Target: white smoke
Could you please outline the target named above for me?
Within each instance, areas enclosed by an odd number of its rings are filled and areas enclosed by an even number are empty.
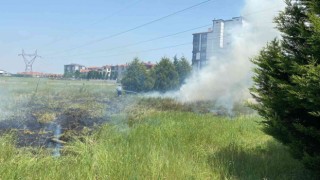
[[[206,100],[215,100],[222,105],[228,107],[232,106],[234,101],[251,97],[248,89],[251,85],[252,70],[253,66],[249,59],[256,56],[261,49],[268,42],[279,36],[279,32],[275,29],[275,25],[273,22],[273,18],[277,15],[279,11],[283,9],[285,5],[281,0],[246,0],[246,4],[242,12],[244,20],[243,27],[240,29],[234,29],[232,47],[221,57],[211,57],[210,61],[207,67],[190,77],[177,93],[173,94],[178,95],[178,99],[183,102],[190,102]]]

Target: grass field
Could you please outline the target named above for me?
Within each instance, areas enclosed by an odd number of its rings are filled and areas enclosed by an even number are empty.
[[[40,80],[37,92],[35,91],[38,79],[28,79],[0,78],[1,112],[6,112],[0,117],[4,120],[14,117],[24,118],[29,108],[24,106],[30,101],[34,102],[31,107],[41,107],[42,111],[49,111],[57,116],[72,106],[76,106],[80,109],[84,107],[90,110],[89,115],[107,119],[105,124],[90,133],[78,134],[62,148],[60,157],[53,157],[50,149],[33,147],[16,147],[17,136],[15,132],[3,134],[0,138],[0,179],[316,179],[311,173],[303,168],[302,164],[290,157],[287,148],[262,132],[261,118],[255,115],[241,115],[234,117],[217,116],[210,113],[200,113],[185,106],[157,99],[141,99],[137,97],[124,96],[120,98],[115,98],[114,85],[103,82],[60,81],[52,80]],[[124,108],[118,108],[124,103]],[[37,98],[32,97],[36,94]],[[61,105],[63,110],[59,109]]]

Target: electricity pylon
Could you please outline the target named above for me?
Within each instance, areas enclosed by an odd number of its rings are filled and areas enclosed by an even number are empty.
[[[21,56],[22,56],[24,60],[26,66],[25,71],[26,72],[32,72],[32,66],[34,62],[37,57],[41,58],[42,57],[37,55],[37,49],[34,54],[26,54],[23,49],[21,54],[18,55]],[[27,57],[30,57],[30,59],[27,59]]]

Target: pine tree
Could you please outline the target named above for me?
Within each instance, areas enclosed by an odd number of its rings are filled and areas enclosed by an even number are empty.
[[[154,82],[150,75],[149,75],[145,66],[138,58],[135,58],[129,65],[127,69],[123,79],[122,78],[121,83],[125,86],[126,90],[134,91],[137,92],[148,91],[152,89],[153,87]]]
[[[320,174],[320,65],[320,22],[319,18],[320,10],[320,1],[316,0],[310,0],[292,1],[286,0],[287,8],[274,19],[277,24],[277,28],[282,34],[281,40],[275,40],[268,44],[252,62],[256,65],[254,80],[255,84],[251,91],[258,103],[254,107],[265,120],[265,131],[289,147],[291,152],[294,157],[301,160],[305,164],[307,168],[314,170]]]
[[[177,72],[179,76],[179,84],[182,85],[190,74],[191,74],[192,68],[190,64],[186,58],[185,57],[181,57],[179,61],[178,59],[176,63],[174,63],[174,64]]]
[[[155,81],[154,90],[162,92],[166,92],[167,91],[172,90],[178,87],[179,83],[179,79],[178,74],[175,68],[173,63],[170,60],[170,59],[164,57],[161,60],[154,68],[154,72]]]

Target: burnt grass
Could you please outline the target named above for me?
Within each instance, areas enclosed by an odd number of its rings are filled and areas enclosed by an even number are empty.
[[[31,103],[27,104],[28,108],[24,112],[23,116],[13,116],[5,120],[0,121],[0,135],[8,133],[13,133],[15,137],[15,142],[17,147],[34,147],[47,148],[54,147],[56,143],[69,142],[82,135],[87,135],[92,133],[96,129],[102,125],[109,122],[112,115],[120,113],[124,110],[127,99],[115,97],[107,100],[96,100],[95,103],[99,104],[106,105],[105,112],[102,117],[94,117],[90,114],[89,109],[83,108],[64,108],[63,106],[50,109],[42,105],[35,103]],[[47,112],[49,111],[58,114],[51,122],[42,122],[33,114],[36,112]],[[79,99],[75,101],[67,103],[79,103]],[[58,135],[56,133],[57,128],[61,129]],[[26,104],[22,105],[26,107]],[[59,142],[53,140],[55,139]]]
[[[77,95],[69,96],[56,94],[46,101],[42,96],[37,98],[35,97],[28,102],[21,103],[18,108],[23,109],[21,114],[14,115],[4,120],[0,121],[0,134],[14,133],[17,147],[42,147],[47,148],[53,147],[58,143],[67,143],[84,135],[89,135],[102,125],[111,121],[113,115],[117,115],[123,113],[129,113],[128,120],[129,127],[131,122],[130,119],[131,116],[139,116],[140,109],[147,109],[152,108],[161,111],[170,111],[193,112],[199,114],[205,114],[209,113],[213,115],[221,115],[211,112],[215,102],[197,102],[189,104],[185,104],[179,103],[172,99],[152,98],[135,98],[135,96],[128,95],[120,97],[115,97],[101,98],[104,96],[80,92],[83,96]],[[54,114],[51,120],[41,120],[37,114],[49,114]],[[91,112],[97,109],[96,105],[103,107],[102,112],[96,116]],[[227,114],[225,110],[223,115]],[[57,129],[60,132],[57,134]],[[138,119],[134,117],[133,120]]]

